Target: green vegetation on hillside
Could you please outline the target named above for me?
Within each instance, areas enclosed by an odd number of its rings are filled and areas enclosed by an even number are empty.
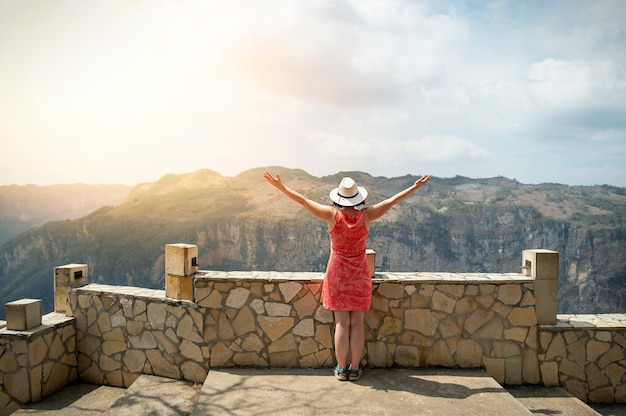
[[[328,256],[328,234],[324,224],[281,195],[264,181],[262,174],[265,168],[258,168],[229,179],[209,170],[180,175],[167,175],[153,183],[137,185],[120,205],[103,207],[79,219],[52,222],[30,230],[0,246],[0,303],[26,297],[43,298],[46,311],[52,309],[53,267],[69,263],[88,263],[90,282],[163,288],[164,280],[163,252],[166,244],[184,242],[198,245],[201,269],[236,270],[324,271]],[[457,177],[449,179],[436,178],[372,226],[368,245],[377,251],[378,271],[519,272],[522,250],[530,248],[552,249],[561,252],[561,282],[560,307],[562,312],[592,312],[626,310],[626,232],[626,190],[613,187],[571,187],[557,184],[525,185],[505,178],[477,179]],[[328,192],[347,172],[317,179],[302,170],[273,167],[266,169],[279,173],[289,185],[315,200],[328,203]],[[398,178],[373,177],[363,172],[349,172],[370,191],[370,204],[390,196],[414,182],[419,177],[408,175]]]

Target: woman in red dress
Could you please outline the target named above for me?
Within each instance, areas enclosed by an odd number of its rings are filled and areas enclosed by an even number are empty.
[[[347,177],[342,180],[338,188],[333,189],[329,194],[334,206],[321,204],[311,200],[284,185],[279,175],[273,177],[269,172],[265,172],[264,177],[268,182],[294,201],[305,207],[311,214],[327,223],[331,241],[331,250],[322,290],[322,301],[325,308],[334,312],[335,322],[335,354],[337,365],[334,369],[335,376],[340,380],[358,380],[362,373],[360,363],[364,348],[364,322],[365,312],[371,307],[372,283],[366,253],[366,241],[371,222],[380,218],[392,207],[405,199],[428,182],[433,175],[423,176],[410,187],[383,201],[368,207],[364,206],[368,193],[366,189],[356,184],[353,179]],[[351,364],[346,363],[350,352]]]

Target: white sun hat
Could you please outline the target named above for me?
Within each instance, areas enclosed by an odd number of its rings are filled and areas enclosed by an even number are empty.
[[[364,187],[357,186],[355,181],[349,177],[344,177],[341,181],[338,187],[330,191],[329,197],[332,201],[341,206],[348,207],[356,206],[364,202],[369,194]]]

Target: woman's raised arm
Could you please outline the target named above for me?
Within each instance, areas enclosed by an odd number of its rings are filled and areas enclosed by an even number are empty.
[[[330,206],[321,204],[307,198],[295,191],[285,186],[278,173],[274,178],[269,172],[265,172],[264,177],[267,181],[269,183],[295,202],[305,207],[311,214],[320,219],[328,223],[330,229],[334,226],[336,210]]]
[[[403,201],[407,198],[414,192],[426,184],[432,177],[432,175],[426,175],[417,180],[412,186],[383,201],[380,202],[364,210],[364,214],[369,222],[376,220],[381,217],[396,204]]]

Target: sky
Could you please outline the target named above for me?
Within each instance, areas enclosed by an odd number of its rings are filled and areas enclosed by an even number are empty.
[[[167,173],[186,173],[207,168],[229,177],[249,169],[274,165],[302,169],[317,177],[354,170],[387,177],[428,174],[440,177],[468,176],[475,179],[502,176],[529,184],[552,182],[573,185],[626,185],[626,2],[622,0],[457,1],[453,0],[297,0],[147,1],[141,0],[0,0],[0,185],[98,183],[134,185],[157,180]]]

